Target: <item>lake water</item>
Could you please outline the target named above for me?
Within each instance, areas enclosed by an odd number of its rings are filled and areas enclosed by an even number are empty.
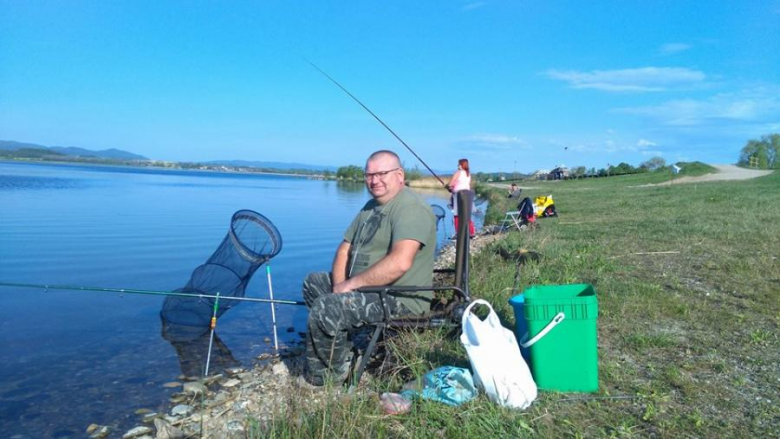
[[[370,198],[364,186],[283,176],[172,171],[117,167],[48,165],[0,162],[0,282],[78,285],[168,291],[183,287],[195,267],[205,262],[226,235],[232,214],[239,209],[255,210],[270,219],[283,235],[283,251],[271,261],[275,298],[300,300],[300,282],[309,271],[329,270],[334,251],[354,214]],[[162,386],[182,375],[202,374],[209,334],[186,343],[166,341],[161,334],[160,310],[163,297],[100,292],[62,291],[0,287],[0,435],[7,437],[83,437],[88,424],[112,425],[117,436],[141,422],[136,409],[164,410],[174,390]],[[236,365],[251,366],[257,356],[271,349],[267,339],[272,333],[269,305],[243,303],[220,317],[210,371]],[[300,331],[305,331],[306,312],[304,307],[276,305],[278,326],[285,345],[298,344]],[[269,297],[265,269],[259,270],[247,287],[247,297]],[[428,202],[446,206],[446,193],[425,193]],[[439,224],[440,246],[445,240],[445,225]],[[454,233],[450,216],[445,221],[449,234]]]

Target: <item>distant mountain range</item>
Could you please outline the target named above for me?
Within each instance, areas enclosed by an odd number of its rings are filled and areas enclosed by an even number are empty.
[[[110,149],[97,151],[76,147],[47,146],[23,142],[0,140],[0,150],[13,151],[23,149],[32,149],[45,150],[73,157],[92,157],[122,160],[134,160],[149,161],[150,159],[146,157],[126,151],[117,149]],[[204,165],[261,168],[261,169],[288,170],[329,171],[335,172],[337,168],[333,166],[314,165],[299,163],[293,163],[262,161],[230,160],[219,160],[215,161],[202,162]]]
[[[276,162],[268,161],[257,161],[235,160],[220,160],[216,161],[201,162],[204,164],[209,165],[240,167],[247,167],[267,169],[286,170],[291,170],[296,169],[300,170],[321,171],[329,171],[334,172],[338,169],[333,166],[315,165],[299,163]]]
[[[12,141],[8,141],[0,140],[0,150],[8,150],[10,151],[22,149],[42,149],[69,156],[80,157],[93,157],[123,160],[141,160],[145,161],[150,160],[146,157],[125,151],[113,148],[104,150],[97,151],[76,147],[65,147],[57,146],[49,147],[35,144]]]

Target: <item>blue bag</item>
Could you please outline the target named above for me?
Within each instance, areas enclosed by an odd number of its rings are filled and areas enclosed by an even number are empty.
[[[468,369],[449,366],[444,366],[426,373],[422,378],[422,390],[406,389],[400,394],[409,399],[416,397],[438,401],[453,406],[458,406],[473,399],[477,394],[477,390],[474,384],[472,376]]]

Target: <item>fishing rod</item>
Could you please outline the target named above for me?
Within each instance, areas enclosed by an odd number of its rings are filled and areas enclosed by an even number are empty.
[[[420,156],[416,154],[414,150],[405,142],[380,118],[362,102],[332,77],[327,73],[311,61],[303,57],[308,63],[337,86],[356,102],[379,122],[383,126],[404,146],[416,157],[445,188],[449,186],[424,162]]]
[[[138,289],[110,288],[89,286],[67,285],[39,284],[13,283],[0,282],[0,287],[11,287],[30,288],[48,290],[87,291],[102,292],[109,292],[134,294],[164,296],[187,297],[191,298],[206,299],[232,300],[246,302],[265,303],[306,306],[305,301],[300,301],[277,299],[267,299],[247,297],[237,297],[217,295],[184,293],[168,291],[142,290]]]

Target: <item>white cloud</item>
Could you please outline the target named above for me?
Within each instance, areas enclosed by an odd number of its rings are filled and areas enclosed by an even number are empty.
[[[657,146],[658,144],[651,141],[649,141],[645,139],[641,139],[637,142],[636,146],[641,149],[653,146]]]
[[[471,148],[483,150],[496,150],[494,151],[508,150],[518,148],[528,149],[531,146],[525,141],[519,137],[501,134],[477,134],[468,137],[458,142],[461,146]]]
[[[702,100],[688,99],[681,99],[668,101],[659,105],[620,108],[613,111],[620,113],[639,115],[658,120],[664,125],[679,126],[691,126],[704,125],[726,121],[741,122],[766,122],[775,123],[780,117],[780,86],[762,86],[731,93],[721,93]]]
[[[668,43],[660,46],[659,52],[663,55],[670,55],[685,51],[691,49],[692,47],[691,45],[683,43]]]
[[[546,72],[548,77],[566,82],[573,88],[580,89],[594,89],[613,92],[650,92],[663,91],[672,88],[689,87],[703,83],[707,76],[703,72],[686,68],[644,67],[645,68],[614,70],[594,70],[589,72],[575,71],[562,71],[551,69]]]
[[[644,154],[649,151],[653,155],[659,155],[661,152],[648,150],[648,148],[660,146],[656,143],[645,139],[640,139],[635,143],[617,140],[611,138],[607,138],[603,140],[597,140],[586,142],[579,142],[574,144],[568,145],[568,149],[574,152],[591,154],[610,153],[608,154],[629,152],[640,153]]]
[[[473,2],[466,4],[462,7],[462,11],[468,11],[477,9],[482,7],[486,5],[488,3],[484,1],[476,1],[478,2]]]

